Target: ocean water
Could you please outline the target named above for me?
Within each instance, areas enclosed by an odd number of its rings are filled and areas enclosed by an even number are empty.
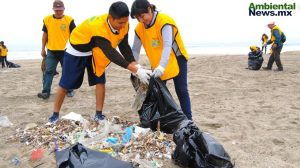
[[[185,45],[187,46],[186,47],[188,54],[209,55],[246,55],[250,52],[249,47],[252,44],[242,43],[229,44],[223,43],[189,43]],[[42,59],[41,54],[40,56],[40,51],[10,51],[12,52],[8,52],[8,60],[19,60],[38,59]],[[282,52],[289,51],[300,51],[300,44],[286,44],[283,48]],[[142,49],[141,53],[144,54],[144,52]],[[268,46],[268,51],[270,48],[270,46]]]

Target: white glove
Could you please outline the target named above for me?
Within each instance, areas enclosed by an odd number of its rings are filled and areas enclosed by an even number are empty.
[[[152,72],[148,70],[148,71],[142,68],[138,68],[137,72],[136,73],[137,77],[139,78],[141,82],[145,84],[149,84],[150,74]]]
[[[139,69],[140,68],[141,68],[143,67],[139,64],[136,64],[135,67]],[[136,73],[132,73],[133,75],[137,77],[137,74]]]
[[[152,76],[154,76],[154,78],[160,78],[164,73],[165,68],[160,65],[159,66],[155,68],[151,75]]]
[[[140,64],[136,64],[135,67],[139,68],[143,68],[142,67]]]

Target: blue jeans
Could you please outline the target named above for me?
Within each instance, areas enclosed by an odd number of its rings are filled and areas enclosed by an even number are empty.
[[[58,62],[60,62],[61,66],[63,65],[63,59],[64,53],[63,51],[53,52],[49,50],[48,49],[47,54],[45,64],[46,67],[43,76],[43,88],[42,93],[49,93],[49,95],[51,91],[51,87],[54,75],[55,74]]]
[[[190,99],[188,90],[187,79],[187,61],[184,56],[179,56],[178,55],[177,60],[179,67],[179,71],[180,69],[178,76],[177,76],[174,78],[173,79],[175,87],[175,90],[179,100],[181,108],[189,120],[192,120],[192,115]]]
[[[6,56],[4,57],[0,56],[2,64],[2,68],[3,68],[5,67],[5,63],[7,68],[8,66],[7,57]]]

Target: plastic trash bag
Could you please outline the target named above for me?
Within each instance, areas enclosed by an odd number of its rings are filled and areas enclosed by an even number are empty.
[[[262,56],[262,51],[260,51],[257,53],[249,52],[248,57],[248,69],[251,70],[258,70],[260,69],[262,65],[264,60]]]
[[[85,147],[82,144],[78,143],[74,145],[61,151],[59,151],[55,152],[56,162],[58,168],[122,168],[132,168],[132,165],[126,162],[118,160],[114,158],[107,154],[101,152],[95,151]]]
[[[131,73],[131,75],[130,79],[133,86],[136,92],[136,96],[134,97],[136,97],[132,105],[132,108],[137,111],[142,107],[143,103],[146,98],[147,95],[148,85],[141,83],[139,79],[133,75]]]
[[[13,123],[9,120],[7,116],[0,116],[0,127],[9,127],[13,125]]]
[[[139,111],[138,111],[140,118],[141,126],[145,128],[150,128],[155,131],[157,130],[157,122],[160,121],[160,131],[167,133],[172,133],[177,130],[178,126],[182,121],[187,119],[185,115],[180,108],[176,103],[166,86],[164,82],[160,79],[151,77],[150,80],[146,97]]]
[[[10,68],[20,68],[21,66],[12,62],[8,61],[7,62],[7,67]]]
[[[173,139],[176,145],[175,151],[172,156],[176,163],[182,166],[197,168],[232,168],[233,166],[230,160],[230,157],[221,144],[219,143],[213,138],[210,135],[200,131],[196,125],[191,121],[187,120],[182,122],[179,128],[173,135]]]

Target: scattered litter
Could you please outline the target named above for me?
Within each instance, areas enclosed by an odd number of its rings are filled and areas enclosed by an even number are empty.
[[[34,128],[38,126],[36,123],[30,123],[25,126],[25,130],[28,130]]]
[[[13,125],[13,123],[11,123],[11,122],[8,118],[7,116],[1,116],[0,119],[0,127],[9,127]]]
[[[16,167],[20,166],[21,161],[19,159],[16,155],[11,161]]]
[[[82,123],[72,120],[61,119],[54,125],[39,125],[30,129],[24,130],[19,127],[16,131],[16,135],[7,139],[8,140],[15,140],[19,141],[25,145],[29,145],[38,148],[48,149],[51,153],[54,151],[60,151],[69,147],[78,142],[91,149],[106,153],[117,159],[134,163],[139,166],[147,164],[152,168],[159,167],[165,159],[169,160],[176,146],[172,139],[174,135],[155,131],[152,131],[148,128],[144,128],[137,126],[137,123],[122,120],[118,117],[114,116],[112,120],[105,120],[98,122],[96,122],[90,119]],[[43,155],[34,155],[33,160],[39,159]],[[137,155],[140,160],[140,164],[135,162]],[[37,150],[34,154],[38,154]]]
[[[122,137],[122,143],[124,144],[128,143],[131,139],[133,130],[132,131],[132,127],[128,127],[126,128],[125,129],[125,133]]]
[[[113,144],[117,144],[118,142],[118,138],[112,137],[108,137],[106,141],[107,142]]]
[[[32,161],[36,161],[41,159],[42,157],[43,159],[44,153],[44,149],[40,148],[36,149],[35,149],[32,151],[30,160]]]
[[[83,123],[85,120],[81,115],[73,112],[71,112],[66,115],[61,118],[63,119],[77,121],[81,123]]]

